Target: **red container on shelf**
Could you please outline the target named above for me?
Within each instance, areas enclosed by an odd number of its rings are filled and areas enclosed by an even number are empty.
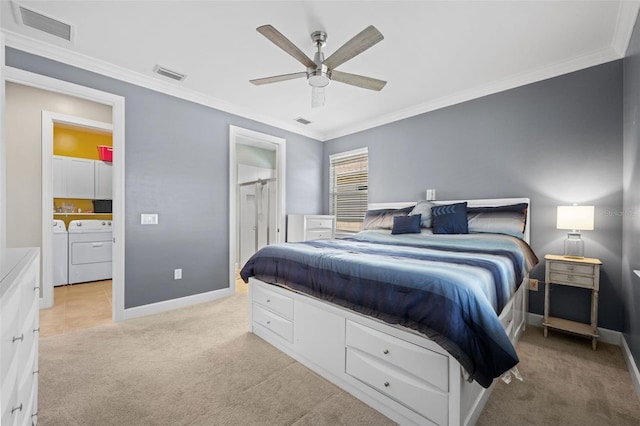
[[[114,149],[110,146],[100,145],[96,148],[98,149],[99,157],[100,160],[108,162],[112,162],[113,150]]]

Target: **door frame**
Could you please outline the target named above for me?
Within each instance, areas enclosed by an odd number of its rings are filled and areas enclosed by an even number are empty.
[[[109,132],[113,135],[113,124],[48,111],[42,111],[42,194],[42,245],[41,249],[42,269],[41,279],[43,307],[50,307],[54,305],[53,286],[53,263],[51,221],[53,214],[51,199],[53,199],[53,187],[51,179],[53,166],[52,167],[54,138],[53,136],[55,124],[66,124],[82,128]]]
[[[125,229],[124,217],[125,207],[125,98],[121,96],[38,74],[7,66],[3,66],[2,83],[11,82],[79,98],[97,103],[108,105],[112,107],[113,168],[113,249],[112,308],[112,321],[121,321],[125,319],[124,309]],[[52,218],[51,201],[43,203],[43,214],[48,205],[49,218]],[[52,244],[51,228],[49,220],[48,232],[43,234]],[[48,307],[43,297],[40,301],[41,308]],[[6,118],[3,108],[1,120],[4,124]],[[45,244],[44,238],[41,244]]]
[[[238,196],[237,159],[236,148],[238,144],[250,145],[264,148],[266,145],[275,147],[276,155],[276,172],[278,197],[277,204],[278,228],[276,234],[276,243],[284,242],[285,232],[286,198],[286,139],[236,126],[230,125],[229,130],[229,253],[229,285],[231,294],[235,294],[235,275],[238,238],[239,234],[238,225]]]

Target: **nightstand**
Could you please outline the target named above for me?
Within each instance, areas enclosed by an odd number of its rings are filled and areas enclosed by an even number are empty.
[[[598,300],[600,269],[602,263],[599,259],[591,258],[573,258],[549,254],[544,257],[546,261],[545,284],[544,315],[543,325],[544,329],[544,336],[547,337],[548,328],[566,331],[577,334],[592,337],[592,350],[596,350],[598,334],[597,323]],[[590,289],[592,293],[591,302],[591,320],[589,324],[549,316],[550,294],[549,290],[552,284]]]

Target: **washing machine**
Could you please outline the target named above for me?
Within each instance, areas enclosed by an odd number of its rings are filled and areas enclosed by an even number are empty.
[[[59,286],[68,284],[68,232],[64,220],[53,220],[53,251],[52,255],[53,269],[53,286]]]
[[[68,236],[68,244],[69,248],[68,259],[68,271],[70,284],[101,280],[112,279],[112,222],[108,220],[74,220],[69,223]]]

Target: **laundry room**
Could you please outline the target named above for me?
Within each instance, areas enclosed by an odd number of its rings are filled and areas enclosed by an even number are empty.
[[[53,129],[52,183],[53,195],[53,282],[56,305],[69,300],[73,300],[87,307],[94,306],[98,303],[111,305],[112,253],[112,136],[111,132],[55,122]]]

